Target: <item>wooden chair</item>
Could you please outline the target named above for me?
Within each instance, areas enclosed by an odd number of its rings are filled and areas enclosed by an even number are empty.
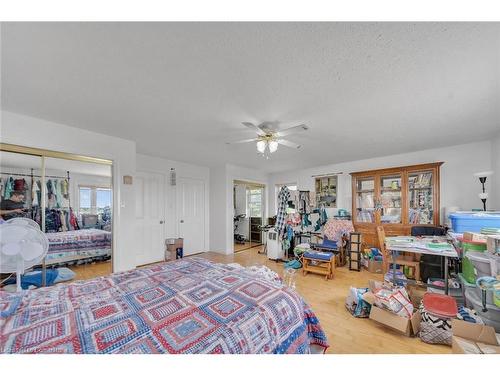
[[[415,277],[416,281],[420,281],[420,264],[419,260],[410,260],[403,258],[400,256],[396,257],[393,262],[390,252],[386,250],[385,239],[385,230],[381,225],[376,227],[379,244],[380,249],[383,256],[383,260],[382,265],[384,276],[389,270],[390,264],[394,263],[398,265],[403,266],[413,267],[415,271]]]

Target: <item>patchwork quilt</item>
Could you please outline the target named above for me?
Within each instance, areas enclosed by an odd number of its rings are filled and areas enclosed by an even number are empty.
[[[91,257],[102,256],[108,256],[111,254],[112,236],[111,232],[98,229],[83,229],[73,231],[46,233],[49,243],[49,247],[47,256],[47,260],[59,259],[64,260],[63,258],[78,255],[83,255]]]
[[[293,290],[282,285],[280,281],[237,265],[224,265],[193,257],[93,279],[17,293],[0,292],[0,353],[309,353],[312,344],[328,348],[327,340],[317,318],[301,297]]]

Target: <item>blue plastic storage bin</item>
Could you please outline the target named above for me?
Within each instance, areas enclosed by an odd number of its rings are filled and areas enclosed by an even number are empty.
[[[457,233],[470,232],[480,232],[482,228],[500,228],[500,213],[487,213],[483,212],[471,213],[461,213],[457,212],[449,215],[451,222],[453,231]]]

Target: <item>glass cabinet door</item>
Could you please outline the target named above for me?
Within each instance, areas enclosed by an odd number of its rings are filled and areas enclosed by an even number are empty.
[[[433,224],[434,218],[433,186],[433,171],[419,171],[417,172],[409,172],[408,175],[408,216],[409,214],[408,220],[409,224]]]
[[[386,224],[391,223],[398,224],[402,222],[402,178],[401,174],[398,173],[394,174],[380,176],[380,219],[382,224]]]
[[[375,179],[372,177],[360,177],[356,179],[356,195],[355,199],[356,209],[356,221],[360,223],[375,223]]]

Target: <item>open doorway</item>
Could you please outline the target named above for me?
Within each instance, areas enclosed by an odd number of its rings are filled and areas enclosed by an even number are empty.
[[[234,251],[236,252],[245,250],[262,245],[263,243],[262,227],[265,221],[265,185],[242,181],[234,181],[233,190],[234,213],[233,217],[234,221]]]

